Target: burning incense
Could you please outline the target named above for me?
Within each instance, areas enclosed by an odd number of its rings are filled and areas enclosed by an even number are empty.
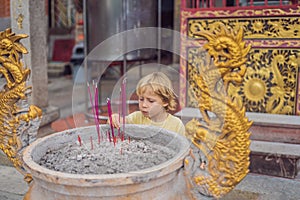
[[[99,125],[98,117],[96,113],[97,111],[95,110],[99,108],[97,107],[96,109],[96,91],[97,93],[97,97],[98,95],[98,88],[96,84],[94,96],[95,96],[95,103],[94,105],[92,95],[89,83],[87,82],[88,91],[89,95],[90,101],[91,104],[94,117],[94,119],[98,135],[98,142],[100,142],[100,136],[99,138],[100,134]],[[97,106],[98,104],[98,97],[97,99]]]
[[[80,137],[79,137],[82,145],[86,151],[88,151],[91,155],[95,157],[95,154],[90,151],[87,147],[83,141],[82,142]],[[80,144],[80,146],[81,146],[81,145]]]
[[[95,90],[95,107],[96,121],[96,125],[98,137],[98,144],[100,144],[100,136],[101,132],[100,134],[99,119],[99,98],[98,94],[99,96],[99,91],[96,83]]]
[[[122,103],[122,91],[120,87],[119,103],[118,104],[118,119],[120,123],[121,119],[121,111],[122,107],[120,106],[122,106],[121,101]],[[119,127],[118,132],[118,137],[121,138],[121,130]]]
[[[122,109],[122,113],[123,127],[123,132],[121,138],[122,142],[124,139],[125,125],[126,109],[126,77],[125,77],[122,82],[121,89],[121,97],[122,107],[121,105]]]
[[[112,122],[112,115],[111,102],[109,98],[107,98],[107,104],[108,110],[108,114],[110,122],[110,125],[112,133],[112,138],[116,137],[114,135],[114,130]],[[114,140],[114,144],[115,146],[115,142]]]
[[[80,136],[78,134],[78,141],[80,146],[82,146],[82,141]]]

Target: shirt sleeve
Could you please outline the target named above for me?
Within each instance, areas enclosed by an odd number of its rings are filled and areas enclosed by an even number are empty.
[[[182,135],[185,136],[185,127],[181,120],[178,118],[178,121],[177,132]]]
[[[141,122],[141,117],[139,113],[139,111],[136,111],[132,113],[127,116],[126,117],[126,123],[131,124],[140,124]]]
[[[173,131],[178,133],[184,136],[185,136],[185,127],[182,121],[178,117],[171,115],[169,119],[167,125],[166,123],[166,128]]]

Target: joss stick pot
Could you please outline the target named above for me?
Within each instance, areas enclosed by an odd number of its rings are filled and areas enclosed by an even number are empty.
[[[95,126],[77,128],[57,133],[37,140],[33,143],[24,151],[23,158],[25,167],[32,175],[34,181],[25,198],[33,200],[45,199],[50,200],[58,199],[62,200],[73,199],[85,200],[92,199],[183,199],[179,196],[184,196],[185,188],[185,183],[182,173],[183,160],[187,156],[190,146],[188,140],[179,134],[155,127],[139,125],[126,125],[125,141],[117,141],[115,147],[113,142],[107,147],[107,138],[102,137],[99,145],[97,142],[97,132]],[[104,163],[98,164],[104,169],[103,174],[100,169],[87,170],[82,174],[83,168],[76,168],[76,165],[84,165],[82,156],[91,158],[88,165],[93,165],[93,162],[104,159],[96,156],[97,149],[100,151],[102,147],[106,150],[99,154],[105,154],[113,159],[122,159],[122,157],[126,157],[124,161],[119,161],[120,165],[118,169],[114,169],[117,162],[110,166],[103,167]],[[67,159],[60,164],[56,164],[56,159],[48,163],[46,155],[55,151],[57,155],[61,154],[60,150],[73,146],[77,150],[72,149],[73,157]],[[150,153],[149,157],[153,157],[151,162],[138,169],[134,164],[143,162],[140,160],[141,154],[136,150],[131,150],[129,146],[142,147],[144,152]],[[54,168],[60,165],[66,165],[68,159],[76,161],[67,168],[65,173],[64,168]],[[106,125],[100,125],[102,135],[110,128]],[[78,134],[83,142],[82,147],[78,142]],[[116,158],[106,152],[115,151]],[[132,154],[137,154],[137,158],[130,158],[130,150]],[[128,158],[130,163],[122,165]],[[94,143],[92,144],[90,138],[94,137]],[[160,156],[165,157],[156,162]],[[49,166],[52,162],[54,169]],[[128,133],[130,136],[130,142],[128,139]],[[75,166],[75,170],[69,168]],[[171,155],[168,159],[166,154]],[[115,170],[104,170],[108,168]],[[83,152],[84,148],[87,152]],[[127,167],[130,164],[134,165]]]

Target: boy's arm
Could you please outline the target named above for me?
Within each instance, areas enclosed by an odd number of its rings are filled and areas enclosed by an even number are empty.
[[[139,124],[138,122],[139,117],[138,112],[134,112],[125,117],[125,123],[128,124]],[[120,128],[122,123],[123,123],[123,119],[120,115],[115,113],[116,114],[112,114],[112,123],[113,127],[118,129]],[[110,124],[110,120],[108,118],[107,123]]]
[[[112,122],[110,122],[109,118],[107,121],[108,124],[112,123],[113,127],[119,129],[120,127],[120,122],[124,122],[123,121],[122,117],[118,114],[112,114]]]

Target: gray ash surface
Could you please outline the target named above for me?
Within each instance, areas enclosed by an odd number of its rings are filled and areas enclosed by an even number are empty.
[[[164,163],[175,156],[176,152],[170,148],[151,143],[150,141],[144,140],[131,140],[130,142],[126,140],[122,142],[118,141],[115,146],[112,142],[102,141],[98,145],[95,139],[92,150],[90,141],[85,141],[81,146],[77,143],[68,144],[60,148],[54,150],[48,149],[46,153],[38,162],[40,165],[52,170],[74,174],[109,174],[126,173],[140,170],[152,167]]]

